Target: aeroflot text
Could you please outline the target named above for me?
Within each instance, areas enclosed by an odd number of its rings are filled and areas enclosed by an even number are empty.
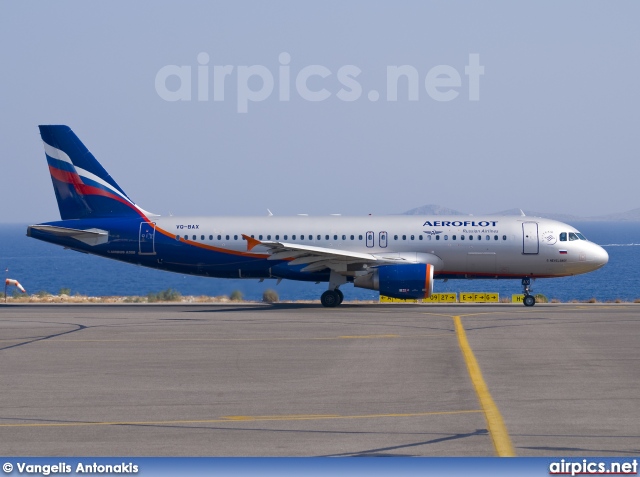
[[[472,221],[426,221],[422,226],[441,227],[448,227],[446,226],[458,227],[462,226],[483,227],[493,226],[494,227],[497,225],[498,221],[478,221],[480,222]]]
[[[289,102],[292,98],[292,90],[301,99],[312,102],[324,101],[333,96],[344,102],[353,102],[365,95],[370,102],[381,100],[386,89],[386,101],[393,102],[405,97],[409,101],[418,101],[422,89],[433,101],[444,102],[453,100],[468,88],[468,101],[480,101],[480,77],[485,74],[485,67],[480,64],[479,53],[468,54],[468,62],[463,73],[451,65],[435,65],[427,71],[422,82],[418,69],[411,65],[387,65],[385,85],[381,84],[383,91],[372,89],[365,91],[359,78],[363,71],[355,65],[344,65],[333,71],[326,66],[316,64],[304,66],[297,66],[289,53],[283,52],[279,55],[277,68],[260,65],[210,65],[209,53],[202,52],[197,55],[197,65],[166,65],[159,69],[155,78],[155,89],[159,97],[166,101],[210,101],[210,95],[215,103],[225,101],[225,96],[235,93],[238,113],[248,113],[249,104],[267,100],[275,91],[280,102]],[[198,93],[192,95],[192,88]],[[467,85],[463,86],[465,76]]]

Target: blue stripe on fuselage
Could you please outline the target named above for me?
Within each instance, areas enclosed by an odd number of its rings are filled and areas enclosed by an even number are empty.
[[[157,229],[153,246],[155,254],[140,254],[139,236],[141,219],[114,218],[112,219],[83,219],[58,221],[41,224],[51,226],[83,230],[94,229],[106,230],[110,233],[108,242],[100,245],[88,245],[71,237],[61,237],[34,229],[30,231],[31,237],[73,249],[125,262],[173,272],[195,275],[224,278],[281,278],[312,281],[328,281],[329,272],[314,273],[300,272],[304,265],[289,266],[287,261],[269,260],[263,255],[258,257],[234,253],[226,253],[218,248],[214,250],[197,246],[183,240],[176,240],[175,236],[168,236]]]

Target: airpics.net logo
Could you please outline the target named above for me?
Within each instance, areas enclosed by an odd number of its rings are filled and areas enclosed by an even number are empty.
[[[360,79],[363,75],[362,69],[355,65],[343,65],[334,71],[325,66],[316,64],[292,68],[292,56],[286,52],[279,53],[276,72],[263,65],[212,65],[209,53],[201,52],[196,56],[197,65],[166,65],[159,69],[155,77],[155,88],[159,97],[168,102],[185,101],[213,102],[235,101],[238,113],[248,113],[250,104],[264,101],[276,97],[279,102],[290,102],[295,95],[304,101],[315,102],[325,101],[335,97],[342,102],[356,102],[364,97],[371,102],[382,100],[387,102],[406,101],[418,101],[424,98],[439,102],[453,101],[461,96],[469,101],[480,101],[480,78],[485,72],[485,67],[480,64],[480,54],[468,54],[468,62],[463,72],[450,65],[435,65],[421,76],[419,69],[411,65],[386,65],[386,80],[381,93],[379,89],[370,89],[365,93]]]

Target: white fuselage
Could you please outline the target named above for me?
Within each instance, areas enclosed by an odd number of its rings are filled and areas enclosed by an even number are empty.
[[[435,261],[435,275],[443,277],[558,277],[589,272],[606,264],[608,260],[607,252],[596,244],[584,239],[574,227],[554,220],[533,217],[493,216],[476,217],[462,216],[376,216],[354,217],[341,216],[315,217],[304,216],[286,217],[269,216],[265,217],[159,217],[154,219],[157,229],[162,229],[189,243],[196,243],[222,251],[247,253],[247,243],[241,235],[251,236],[260,241],[274,241],[330,249],[366,253],[381,257],[391,257],[395,254],[425,254],[414,261]],[[250,251],[257,254],[264,253],[266,248],[259,245]]]

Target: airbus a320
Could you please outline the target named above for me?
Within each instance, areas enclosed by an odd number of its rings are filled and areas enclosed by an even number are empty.
[[[341,304],[344,297],[341,286],[351,282],[355,287],[376,290],[388,297],[422,299],[431,296],[435,279],[518,279],[522,282],[525,306],[534,306],[536,297],[531,293],[531,280],[582,274],[598,269],[608,262],[608,253],[598,245],[589,241],[572,226],[553,220],[521,216],[507,217],[414,216],[238,217],[193,217],[157,216],[137,206],[94,157],[67,125],[39,126],[61,219],[27,227],[27,236],[79,251],[147,267],[185,274],[224,278],[285,279],[328,283],[328,289],[320,296],[323,307],[334,307]]]

